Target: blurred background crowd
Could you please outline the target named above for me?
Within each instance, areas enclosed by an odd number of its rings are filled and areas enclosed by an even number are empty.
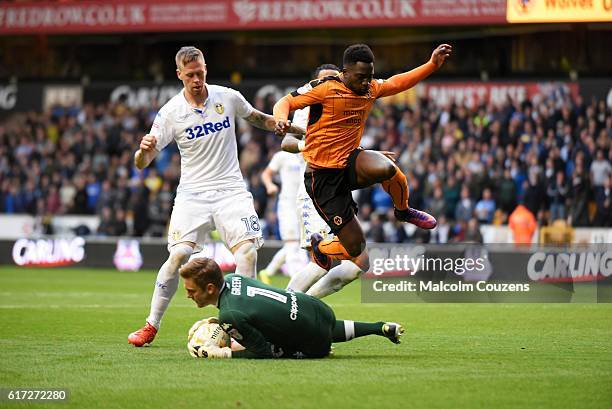
[[[408,175],[410,187],[410,206],[431,212],[441,224],[433,233],[421,231],[412,232],[394,219],[391,199],[379,186],[355,192],[354,197],[359,206],[359,215],[369,240],[381,242],[448,242],[468,240],[481,240],[479,226],[483,224],[506,224],[510,214],[520,202],[534,215],[541,226],[562,218],[571,226],[610,226],[612,219],[610,208],[612,173],[609,154],[612,137],[612,114],[603,100],[586,100],[557,92],[537,100],[507,101],[503,104],[485,104],[473,107],[452,104],[437,106],[425,98],[412,105],[377,103],[368,120],[361,143],[364,148],[395,152],[398,166]],[[87,214],[100,216],[100,227],[93,234],[103,235],[164,236],[180,174],[180,157],[175,143],[166,148],[151,167],[141,173],[133,165],[133,156],[142,135],[148,131],[159,106],[135,110],[121,101],[113,103],[52,108],[44,112],[30,112],[0,126],[0,212],[8,214],[26,213],[44,218],[59,214]],[[268,196],[259,176],[281,144],[277,136],[239,122],[237,126],[240,166],[268,238],[279,238],[274,198]],[[273,100],[257,98],[251,102],[260,110],[270,113]],[[47,234],[52,226],[46,223]]]
[[[345,46],[363,41],[371,46],[376,56],[376,76],[383,79],[426,61],[437,44],[452,43],[455,55],[423,87],[434,84],[442,94],[453,87],[465,98],[468,89],[533,88],[546,83],[538,92],[514,93],[504,101],[499,92],[472,105],[448,104],[430,92],[417,93],[420,97],[379,101],[370,115],[362,138],[362,147],[395,152],[398,166],[409,176],[411,206],[431,212],[440,222],[435,232],[416,231],[409,226],[396,223],[389,196],[378,186],[353,193],[368,240],[391,242],[416,241],[428,242],[479,241],[483,225],[505,225],[520,202],[542,227],[560,219],[571,226],[609,227],[611,184],[610,142],[612,135],[609,21],[571,19],[564,23],[510,22],[508,4],[507,0],[415,1],[301,0],[297,2],[220,0],[172,2],[92,2],[16,0],[0,4],[0,53],[0,214],[34,214],[46,233],[52,233],[51,215],[98,215],[97,235],[164,236],[180,174],[180,158],[175,144],[168,145],[149,169],[139,173],[131,160],[142,136],[149,130],[165,91],[178,86],[173,59],[180,46],[194,45],[204,50],[210,84],[235,84],[257,108],[269,114],[278,95],[260,96],[259,90],[271,84],[277,89],[298,86],[309,78],[314,67],[324,63],[339,63]],[[240,166],[268,238],[279,238],[275,197],[267,197],[260,175],[281,143],[275,135],[237,123]],[[310,13],[332,3],[341,11],[362,13],[339,24],[338,16]],[[88,15],[93,9],[99,20],[53,23],[69,16]],[[132,89],[128,98],[117,98],[117,89]],[[288,11],[297,3],[304,7],[299,14]],[[132,6],[143,13],[124,14]],[[380,13],[384,6],[391,7],[390,13]],[[130,24],[125,24],[128,17],[139,17]]]

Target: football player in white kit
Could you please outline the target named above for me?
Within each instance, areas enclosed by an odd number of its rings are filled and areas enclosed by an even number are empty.
[[[299,230],[298,209],[296,203],[299,185],[303,184],[303,175],[305,167],[305,162],[301,156],[281,150],[275,153],[268,165],[260,175],[269,196],[278,193],[277,214],[281,239],[284,243],[283,247],[276,253],[270,262],[259,274],[260,280],[266,284],[271,284],[270,277],[278,272],[284,263],[287,267],[287,273],[291,277],[303,267],[307,255],[299,246],[300,234]],[[281,183],[280,194],[278,186],[273,181],[273,174],[279,174]]]
[[[164,147],[175,139],[181,155],[181,175],[168,230],[168,243],[169,257],[159,270],[152,298],[150,312],[144,327],[128,335],[128,341],[138,347],[152,342],[159,328],[162,317],[177,289],[179,280],[178,269],[189,260],[191,254],[200,250],[207,234],[216,229],[224,242],[235,256],[236,272],[251,277],[256,277],[257,250],[263,242],[259,219],[254,209],[252,194],[247,191],[238,163],[235,121],[237,117],[243,118],[252,125],[270,131],[274,130],[275,122],[273,118],[253,108],[238,91],[206,83],[207,69],[202,51],[194,47],[182,47],[176,55],[177,76],[183,82],[184,88],[161,108],[154,121],[150,133],[144,136],[134,158],[135,165],[140,169],[147,167]],[[293,126],[291,132],[300,134],[304,131]]]
[[[327,271],[312,261],[303,269],[299,273],[292,275],[287,288],[295,291],[299,291],[318,298],[322,298],[341,289],[347,284],[359,277],[362,272],[368,270],[367,252],[364,252],[356,261],[344,260],[337,266]],[[329,226],[318,214],[310,197],[306,191],[303,178],[305,166],[305,162],[300,152],[304,147],[304,141],[288,134],[283,140],[281,146],[283,151],[290,152],[300,159],[302,164],[297,195],[297,206],[300,229],[300,246],[304,249],[310,249],[310,238],[313,233],[320,233],[325,239],[331,234]],[[336,76],[340,73],[338,67],[332,64],[323,64],[315,70],[314,79],[320,79],[330,76]],[[309,115],[309,106],[300,110],[295,110],[293,118],[293,124],[302,128],[306,128]]]

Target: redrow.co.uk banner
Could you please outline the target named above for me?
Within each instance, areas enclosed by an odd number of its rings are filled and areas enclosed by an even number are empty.
[[[498,24],[506,22],[506,0],[268,0],[227,0],[193,1],[152,0],[146,1],[85,1],[0,3],[0,35],[44,33],[48,34],[83,33],[134,32],[232,30],[355,27],[455,24]]]

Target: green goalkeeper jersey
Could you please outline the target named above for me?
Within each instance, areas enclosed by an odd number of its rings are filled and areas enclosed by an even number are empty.
[[[254,279],[235,274],[230,274],[224,277],[225,282],[220,293],[218,302],[220,326],[245,348],[247,351],[233,352],[232,357],[275,358],[292,358],[325,356],[330,349],[335,318],[332,309],[320,300],[302,293],[283,290],[266,285]]]

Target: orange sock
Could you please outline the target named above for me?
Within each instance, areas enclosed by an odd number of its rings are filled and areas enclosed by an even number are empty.
[[[409,191],[407,179],[400,169],[395,165],[396,171],[395,175],[391,178],[382,182],[381,181],[381,185],[386,192],[391,196],[393,203],[396,208],[400,210],[406,210],[408,207],[408,203]]]
[[[333,259],[342,260],[348,260],[353,258],[347,251],[343,245],[342,245],[337,237],[332,238],[334,239],[327,239],[320,242],[318,246],[319,251]]]

